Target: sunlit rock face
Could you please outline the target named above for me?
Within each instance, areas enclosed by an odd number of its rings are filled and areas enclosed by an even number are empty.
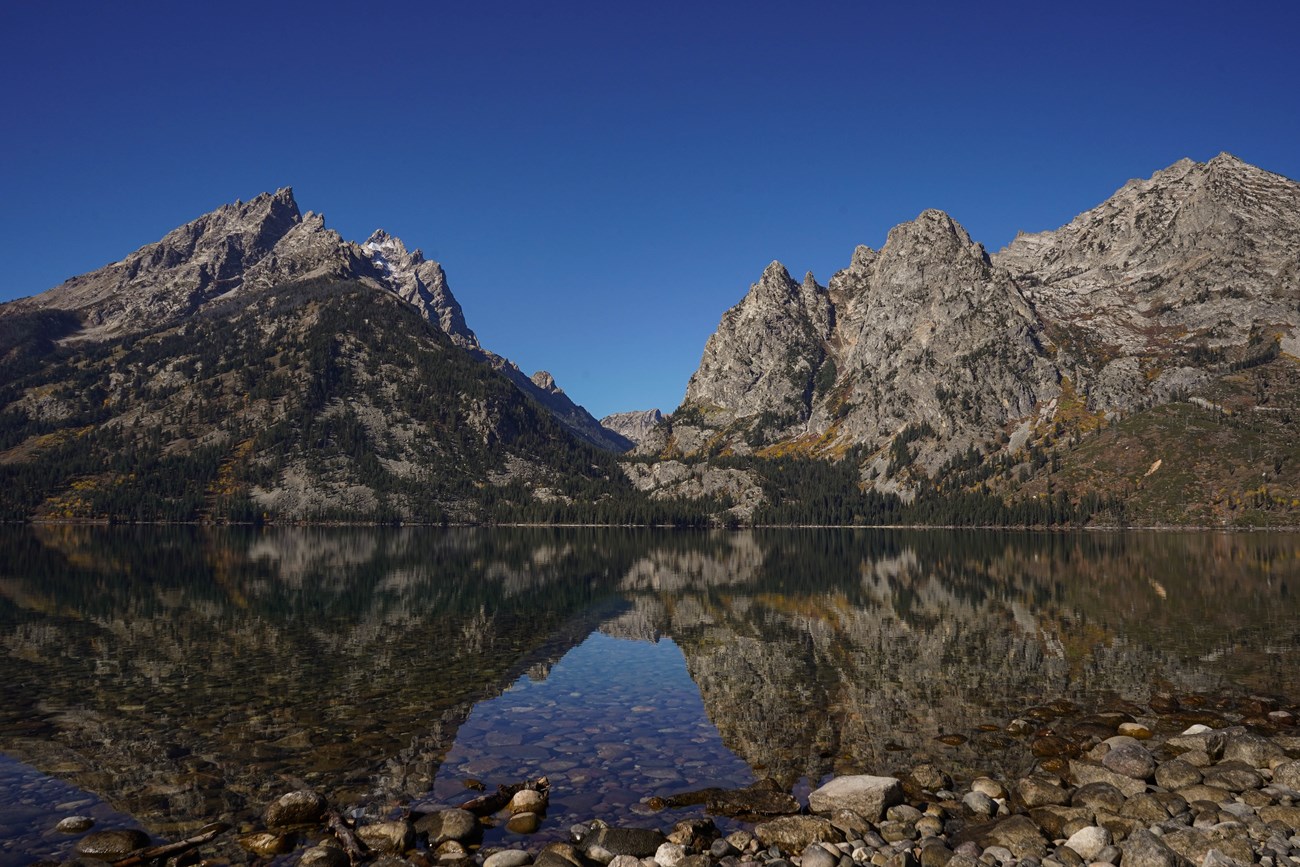
[[[1131,181],[1105,202],[1056,231],[1021,236],[992,257],[949,215],[932,209],[893,229],[880,251],[858,246],[849,264],[821,287],[810,273],[800,284],[774,261],[712,334],[680,408],[638,444],[641,455],[671,459],[758,454],[805,454],[834,459],[858,450],[864,480],[881,490],[910,493],[908,480],[881,454],[907,430],[916,435],[915,471],[927,476],[972,446],[989,455],[1014,453],[1025,441],[1007,435],[1053,423],[1063,402],[1079,402],[1091,412],[1112,416],[1187,396],[1233,367],[1300,350],[1300,185],[1224,154],[1204,164],[1184,160],[1146,180]]]

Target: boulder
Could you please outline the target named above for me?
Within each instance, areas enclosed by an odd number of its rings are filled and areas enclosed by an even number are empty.
[[[885,809],[903,801],[903,790],[900,782],[897,778],[867,775],[849,775],[835,778],[809,794],[809,808],[811,812],[828,815],[840,809],[852,810],[870,822],[879,821]]]

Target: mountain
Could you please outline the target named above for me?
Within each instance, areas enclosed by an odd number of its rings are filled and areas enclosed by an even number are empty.
[[[711,335],[681,406],[638,445],[640,457],[665,463],[736,468],[740,458],[853,460],[859,485],[911,501],[938,491],[1025,499],[1060,495],[1062,478],[1077,484],[1066,496],[1135,498],[1152,473],[1179,457],[1181,479],[1162,500],[1138,509],[1143,520],[1217,523],[1234,519],[1231,503],[1252,500],[1292,515],[1291,501],[1300,491],[1300,457],[1288,428],[1300,394],[1296,374],[1300,317],[1300,185],[1224,154],[1203,164],[1184,160],[1146,180],[1133,180],[1102,204],[1055,231],[1020,236],[992,257],[948,215],[932,209],[892,230],[879,252],[862,245],[824,287],[809,273],[798,283],[774,261]],[[678,489],[683,473],[628,468],[637,486],[654,494]],[[1206,447],[1188,456],[1184,437],[1195,430]],[[743,462],[761,488],[764,462]],[[1082,439],[1090,434],[1106,443],[1106,453]]]
[[[116,262],[36,296],[0,305],[0,477],[7,482],[0,509],[6,518],[100,518],[145,520],[347,519],[473,521],[512,516],[521,508],[550,503],[598,504],[637,498],[609,453],[631,447],[571,401],[550,377],[525,378],[511,362],[480,347],[438,265],[380,230],[361,245],[344,240],[313,213],[302,215],[288,188],[217,209]]]
[[[611,414],[599,420],[601,426],[617,433],[633,443],[638,443],[662,421],[663,417],[659,409]]]
[[[76,340],[105,340],[180,322],[217,301],[296,281],[319,279],[346,280],[389,291],[415,308],[458,346],[487,361],[549,410],[576,436],[602,449],[625,452],[632,444],[600,426],[592,416],[557,389],[540,390],[509,361],[482,348],[451,291],[443,268],[380,229],[359,246],[325,227],[323,215],[301,214],[290,187],[271,193],[263,193],[247,203],[237,201],[184,225],[117,262],[71,280],[42,294],[0,306],[0,314],[55,310],[74,313],[81,324]]]

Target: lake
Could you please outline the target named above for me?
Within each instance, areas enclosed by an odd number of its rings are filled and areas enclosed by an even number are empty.
[[[1033,766],[1032,737],[1009,735],[1006,723],[1020,716],[1062,730],[1095,709],[1121,709],[1159,726],[1250,717],[1253,694],[1294,702],[1300,667],[1300,535],[1281,534],[818,530],[703,532],[583,529],[139,528],[46,526],[0,528],[0,864],[70,852],[70,839],[51,830],[64,814],[92,815],[103,826],[132,824],[169,840],[220,817],[248,827],[279,793],[309,785],[359,816],[457,803],[494,786],[546,774],[552,784],[551,805],[538,839],[561,839],[573,821],[590,818],[666,828],[691,810],[655,812],[646,800],[708,786],[738,787],[768,776],[801,795],[832,774],[896,773],[930,760],[961,780],[980,773],[1019,774]],[[1185,715],[1159,720],[1146,712],[1152,696],[1180,696]],[[499,827],[486,842],[532,843]]]

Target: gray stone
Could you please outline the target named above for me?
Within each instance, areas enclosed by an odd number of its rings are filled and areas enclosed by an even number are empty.
[[[1078,760],[1071,760],[1069,764],[1070,773],[1076,784],[1081,786],[1097,782],[1109,783],[1117,788],[1127,797],[1146,791],[1145,782],[1110,770],[1100,765]]]
[[[1038,776],[1032,776],[1018,780],[1017,791],[1022,801],[1027,808],[1031,808],[1049,805],[1064,805],[1069,803],[1071,793],[1054,780]]]
[[[654,855],[654,861],[661,867],[678,867],[687,858],[687,852],[684,846],[678,843],[664,842],[657,849]]]
[[[90,833],[76,843],[75,850],[79,855],[88,856],[113,858],[126,855],[137,849],[148,846],[150,842],[149,836],[142,831],[134,829],[110,829]]]
[[[841,832],[832,825],[830,821],[822,817],[812,816],[787,816],[760,823],[754,827],[754,834],[764,846],[777,846],[784,852],[803,851],[810,843],[823,842],[840,842],[843,838]]]
[[[1201,864],[1210,850],[1216,850],[1234,859],[1248,863],[1254,862],[1255,857],[1251,847],[1248,834],[1243,827],[1226,828],[1221,825],[1212,829],[1184,828],[1165,834],[1163,839],[1167,846],[1194,864]]]
[[[971,791],[964,796],[962,800],[963,805],[977,816],[990,817],[997,812],[997,803],[986,794],[976,791]]]
[[[1161,787],[1172,791],[1198,784],[1202,781],[1202,773],[1197,767],[1179,759],[1173,759],[1160,763],[1157,767],[1154,774],[1155,782]]]
[[[1077,831],[1066,840],[1065,845],[1086,861],[1093,861],[1101,851],[1112,843],[1112,834],[1107,830],[1097,826],[1090,826]]]
[[[839,809],[833,812],[829,817],[832,824],[841,831],[850,839],[859,837],[873,830],[873,824],[852,810]]]
[[[1184,863],[1181,857],[1158,837],[1145,829],[1140,829],[1129,835],[1121,846],[1123,867],[1180,867]]]
[[[526,851],[518,849],[508,849],[493,853],[485,858],[483,867],[522,867],[531,863],[532,859],[531,855]],[[636,867],[636,865],[620,865],[620,867]]]
[[[825,847],[820,844],[814,843],[804,848],[799,867],[839,867],[840,856],[831,854]]]
[[[1300,761],[1288,761],[1276,765],[1272,770],[1273,774],[1273,783],[1300,792]]]
[[[1154,773],[1156,764],[1154,757],[1149,750],[1134,741],[1113,747],[1102,759],[1103,767],[1118,774],[1137,780],[1147,780]]]
[[[1120,812],[1121,815],[1139,820],[1149,824],[1162,822],[1168,819],[1170,815],[1163,802],[1152,793],[1141,793],[1128,799]]]
[[[95,824],[92,818],[84,816],[70,816],[62,819],[55,825],[55,830],[61,833],[73,834],[83,832],[88,830]]]
[[[457,809],[447,809],[421,816],[414,822],[414,828],[417,833],[427,835],[429,845],[435,848],[442,843],[451,840],[463,842],[473,839],[481,832],[481,827],[475,815],[465,810]]]
[[[1048,842],[1035,824],[1029,817],[1022,815],[1015,815],[992,824],[964,830],[954,838],[954,842],[963,843],[972,840],[985,849],[991,846],[1002,846],[1011,851],[1016,858],[1032,857],[1041,859],[1047,852]]]
[[[1119,813],[1126,801],[1126,795],[1112,784],[1107,782],[1095,782],[1082,785],[1075,789],[1070,800],[1073,806],[1087,807],[1094,810],[1103,810],[1114,813]]]
[[[415,843],[415,830],[408,821],[387,821],[362,825],[356,828],[356,835],[374,851],[379,853],[400,854],[414,847]]]
[[[1275,764],[1287,761],[1287,755],[1283,749],[1268,739],[1249,732],[1229,735],[1223,751],[1222,761],[1239,761],[1258,769],[1271,767]]]
[[[541,824],[541,815],[535,812],[527,811],[513,813],[506,822],[506,829],[512,833],[521,834],[531,834],[537,831]]]
[[[1249,789],[1260,788],[1263,784],[1263,777],[1248,763],[1237,761],[1223,761],[1203,770],[1202,781],[1203,785],[1223,788],[1235,793]]]
[[[583,840],[580,847],[585,854],[596,859],[594,852],[608,853],[608,857],[603,859],[602,863],[607,863],[616,855],[625,854],[640,857],[653,857],[661,845],[666,842],[666,837],[662,832],[653,829],[608,827],[595,830]]]
[[[301,867],[351,867],[350,859],[341,849],[331,846],[318,845],[307,849],[300,854],[297,864]]]
[[[841,809],[851,810],[871,822],[879,821],[885,809],[904,800],[901,782],[897,778],[866,775],[849,775],[835,778],[809,794],[809,808],[813,813],[829,814]]]
[[[286,793],[268,806],[263,817],[267,826],[273,828],[318,823],[327,809],[326,799],[315,791],[304,789]]]

